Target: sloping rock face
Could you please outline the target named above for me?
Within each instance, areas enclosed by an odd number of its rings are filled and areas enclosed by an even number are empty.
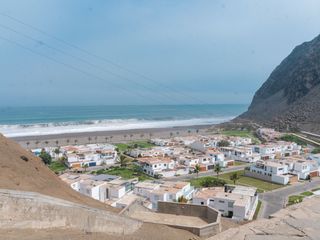
[[[301,204],[294,205],[280,211],[273,215],[271,219],[261,219],[242,226],[237,228],[230,229],[211,238],[208,240],[289,240],[293,240],[297,239],[302,240],[320,240],[320,197],[318,196],[309,199],[305,199]]]
[[[267,80],[256,93],[250,106],[247,111],[238,118],[252,120],[256,122],[278,127],[283,128],[297,128],[309,131],[314,131],[318,132],[320,129],[320,35],[310,42],[306,42],[296,47],[287,58],[284,59],[281,63],[271,74]]]

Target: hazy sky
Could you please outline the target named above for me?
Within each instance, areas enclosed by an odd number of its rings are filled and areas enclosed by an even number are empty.
[[[206,1],[142,0],[123,1],[115,0],[27,0],[1,0],[0,11],[0,67],[1,71],[0,86],[0,106],[71,105],[145,104],[218,103],[249,103],[254,93],[283,58],[287,56],[296,45],[310,40],[320,33],[320,0],[282,0],[248,1],[242,0],[226,1],[210,0]],[[86,51],[81,51],[73,46],[76,46]],[[119,64],[113,66],[110,61]],[[39,28],[45,32],[35,31]]]

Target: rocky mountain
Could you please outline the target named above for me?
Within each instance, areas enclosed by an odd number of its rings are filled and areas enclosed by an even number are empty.
[[[294,49],[271,74],[267,80],[255,94],[252,102],[247,111],[237,119],[243,119],[250,120],[267,125],[275,127],[296,129],[296,128],[310,131],[319,132],[320,128],[320,35],[311,41],[302,44],[294,48]]]

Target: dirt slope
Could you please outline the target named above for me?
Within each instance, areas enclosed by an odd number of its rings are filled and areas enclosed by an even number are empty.
[[[105,206],[105,204],[80,194],[73,190],[63,182],[41,162],[41,160],[25,150],[16,143],[0,135],[0,188],[7,189],[19,190],[36,192],[55,197],[78,203],[88,205],[92,207],[100,208],[111,211],[116,212],[119,210]],[[20,158],[24,155],[28,160],[26,161]]]
[[[0,134],[0,189],[7,189],[37,192],[43,194],[96,208],[107,210],[107,211],[116,213],[120,210],[107,206],[100,202],[80,194],[73,190],[63,182],[41,162],[42,161],[13,141],[6,138]],[[5,239],[49,239],[53,240],[62,239],[86,239],[90,240],[103,239],[130,239],[134,240],[143,239],[147,240],[151,239],[158,240],[165,239],[169,240],[182,239],[198,239],[196,236],[186,231],[172,228],[165,226],[153,224],[143,224],[141,228],[133,234],[125,236],[112,236],[105,234],[100,234],[80,232],[70,229],[45,229],[41,230],[25,229],[11,229],[13,230],[0,229],[0,240]]]

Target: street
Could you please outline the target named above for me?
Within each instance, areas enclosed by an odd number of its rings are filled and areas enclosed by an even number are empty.
[[[296,183],[290,186],[289,186],[272,191],[264,193],[259,194],[259,198],[262,202],[262,207],[259,214],[259,218],[267,218],[274,213],[285,207],[287,200],[288,196],[293,195],[299,194],[306,191],[316,188],[320,186],[320,178],[315,178],[310,182]]]

